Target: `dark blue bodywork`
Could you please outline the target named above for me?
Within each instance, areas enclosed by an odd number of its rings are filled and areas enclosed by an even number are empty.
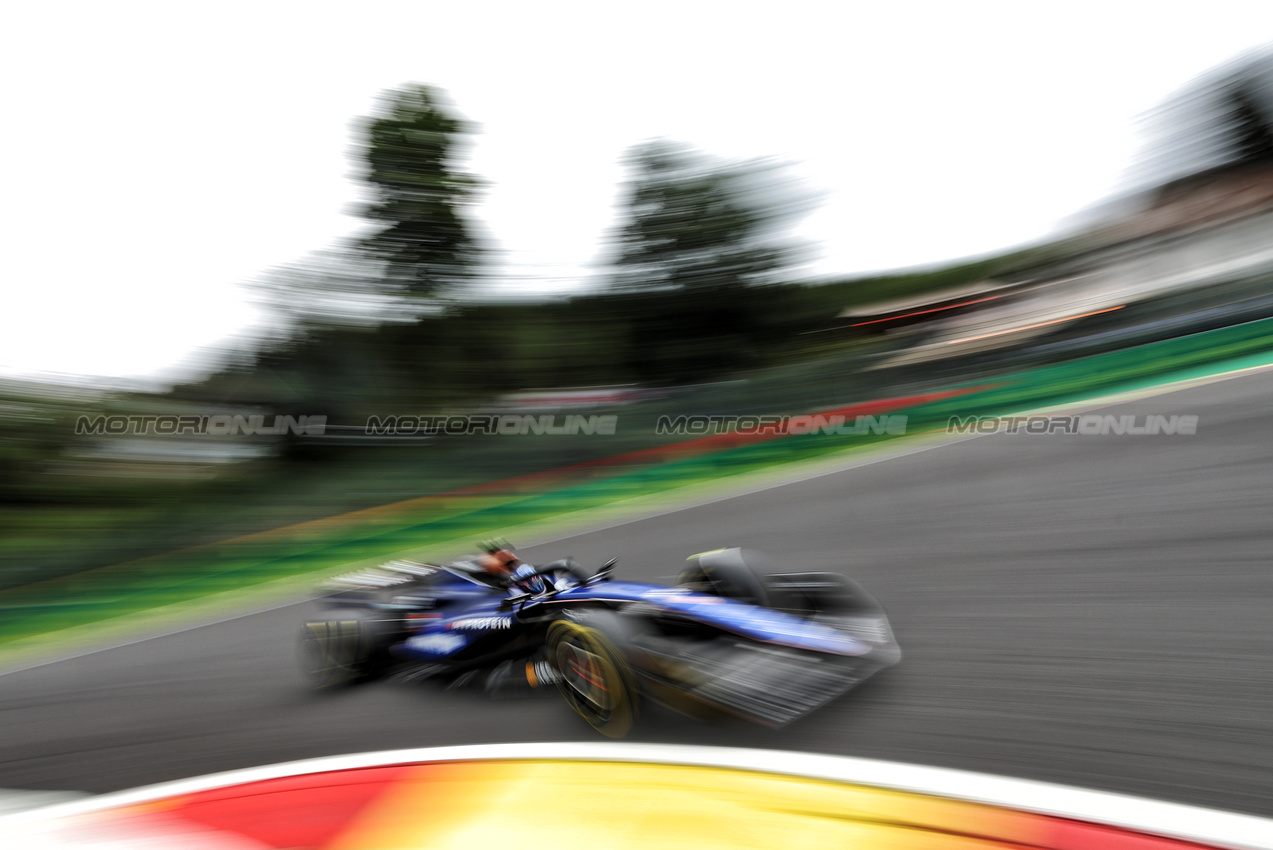
[[[446,670],[524,670],[531,683],[561,680],[560,637],[577,628],[600,632],[621,657],[632,691],[695,716],[703,706],[774,726],[790,722],[901,659],[884,611],[860,588],[836,573],[780,573],[753,587],[768,604],[759,604],[685,578],[674,586],[611,580],[611,563],[593,575],[586,575],[570,560],[540,567],[526,580],[507,587],[469,562],[441,565],[396,562],[334,580],[341,588],[324,599],[330,619],[307,624],[305,635],[318,638],[324,682],[362,678],[391,661],[427,677]],[[796,599],[840,600],[833,605],[779,603]],[[719,560],[734,558],[734,549],[705,554]]]
[[[625,581],[580,585],[539,595],[509,605],[509,593],[483,585],[443,567],[431,585],[432,608],[409,618],[411,635],[392,649],[393,654],[406,659],[436,662],[465,655],[494,636],[502,643],[541,623],[563,606],[641,604],[661,613],[691,618],[699,623],[752,640],[804,650],[847,656],[861,656],[871,652],[872,645],[834,628],[777,611],[686,589]],[[414,604],[404,599],[391,607]]]

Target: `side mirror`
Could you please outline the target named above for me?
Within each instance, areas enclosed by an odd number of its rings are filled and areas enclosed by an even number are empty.
[[[587,579],[585,583],[590,584],[610,580],[610,579],[617,563],[617,558],[612,558],[603,564],[594,575]]]
[[[500,606],[500,610],[506,610],[512,608],[520,603],[524,605],[525,602],[532,598],[533,594],[527,593],[517,595],[508,597],[501,601]]]

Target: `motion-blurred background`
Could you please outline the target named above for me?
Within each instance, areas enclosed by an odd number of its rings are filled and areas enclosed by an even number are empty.
[[[936,10],[909,20],[833,6],[798,9],[783,22],[644,4],[621,14],[560,5],[548,21],[521,9],[480,17],[386,5],[354,23],[330,15],[221,9],[214,21],[135,7],[124,19],[86,8],[68,21],[30,13],[10,26],[10,91],[7,324],[0,415],[0,638],[8,640],[351,560],[376,557],[596,503],[899,434],[827,435],[740,455],[657,426],[674,418],[911,411],[911,434],[958,414],[1010,412],[1273,347],[1273,164],[1273,58],[1259,32],[1220,10],[1202,20],[1068,7],[1063,22],[987,6],[972,16]],[[535,426],[519,436],[491,431],[507,418]],[[309,185],[339,186],[280,203],[279,195]],[[923,405],[953,392],[968,400],[924,413]],[[581,492],[578,487],[623,472],[624,484]],[[669,474],[668,462],[711,456]]]

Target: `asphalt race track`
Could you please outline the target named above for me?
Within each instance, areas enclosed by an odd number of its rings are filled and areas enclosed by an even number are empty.
[[[537,562],[570,554],[587,563],[618,555],[620,577],[643,580],[672,576],[688,554],[724,545],[747,545],[794,558],[792,567],[833,567],[854,576],[887,607],[905,654],[902,664],[786,730],[707,726],[656,711],[647,713],[631,740],[759,747],[872,757],[1042,780],[1273,816],[1273,577],[1269,564],[1273,545],[1273,376],[1267,371],[1102,409],[1101,414],[1199,415],[1196,436],[989,435],[524,551]],[[294,662],[294,636],[307,608],[300,605],[0,676],[0,787],[98,792],[279,761],[371,750],[477,743],[597,739],[553,692],[499,702],[475,693],[448,693],[432,683],[379,683],[339,693],[313,695],[304,688]]]

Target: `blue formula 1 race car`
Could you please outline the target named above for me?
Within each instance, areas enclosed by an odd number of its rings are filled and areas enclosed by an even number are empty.
[[[390,673],[409,679],[440,675],[484,683],[488,690],[554,684],[573,710],[604,735],[621,738],[629,731],[643,701],[652,700],[687,715],[707,719],[724,713],[779,728],[833,699],[902,657],[882,607],[854,582],[830,572],[774,573],[757,570],[758,556],[742,549],[723,549],[692,556],[673,586],[614,580],[614,560],[589,573],[569,559],[520,570],[513,581],[491,575],[472,560],[438,565],[399,561],[334,579],[322,600],[324,618],[305,623],[301,635],[304,670],[315,687],[340,686]]]

